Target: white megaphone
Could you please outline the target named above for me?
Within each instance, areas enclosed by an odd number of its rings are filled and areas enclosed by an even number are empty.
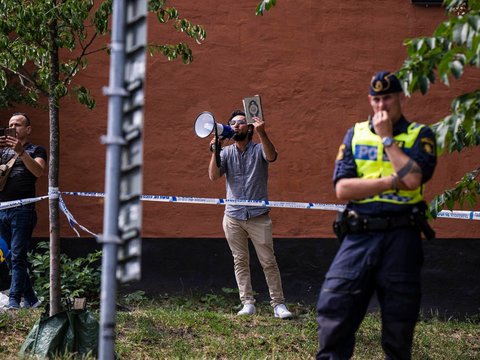
[[[235,133],[233,129],[229,126],[216,123],[215,119],[212,113],[207,111],[204,111],[198,115],[195,121],[194,126],[194,131],[197,136],[201,138],[206,138],[214,132],[214,128],[216,125],[218,136],[222,138],[232,138]]]

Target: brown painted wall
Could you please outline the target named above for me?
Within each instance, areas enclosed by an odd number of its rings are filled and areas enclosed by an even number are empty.
[[[397,70],[407,54],[402,42],[406,38],[430,34],[445,15],[443,8],[412,6],[409,0],[359,1],[307,0],[303,1],[279,0],[276,7],[262,17],[254,17],[254,9],[259,0],[227,1],[199,1],[177,0],[172,2],[184,17],[205,26],[208,39],[201,45],[192,45],[195,61],[187,66],[178,61],[171,63],[159,56],[148,58],[146,96],[144,166],[144,194],[225,198],[225,181],[210,182],[206,174],[209,159],[208,140],[194,137],[193,120],[200,111],[211,110],[223,124],[231,110],[242,107],[241,98],[261,93],[268,133],[279,151],[279,160],[270,167],[270,200],[337,203],[332,188],[331,179],[335,156],[346,129],[370,113],[367,97],[367,85],[374,71],[386,69]],[[65,191],[103,192],[104,187],[105,148],[98,139],[106,133],[107,99],[100,89],[108,84],[109,57],[100,55],[90,60],[89,69],[77,78],[76,83],[88,85],[98,101],[96,109],[90,112],[70,99],[63,100],[61,111],[61,167],[60,190]],[[223,206],[172,204],[144,202],[144,237],[223,237],[221,226]],[[460,84],[454,80],[451,88],[436,84],[427,97],[416,94],[405,103],[405,113],[409,119],[432,124],[447,114],[452,97],[479,86],[480,72],[468,71]],[[332,237],[331,224],[334,215],[331,211],[276,209],[271,211],[275,237]],[[478,148],[453,155],[443,156],[427,191],[428,200],[445,188],[453,186],[464,173],[477,167],[480,152]],[[103,204],[100,199],[64,196],[67,206],[81,224],[98,233],[102,232]],[[439,237],[480,238],[480,226],[474,221],[438,219],[434,224]],[[48,146],[48,114],[32,110],[35,119],[34,142]],[[182,38],[151,18],[149,24],[149,38],[161,42],[172,42]],[[44,201],[38,205],[40,218],[36,236],[48,236],[48,203]],[[46,176],[39,181],[38,194],[46,194],[48,186]],[[62,236],[74,236],[62,215]],[[4,118],[8,118],[8,112],[2,112]]]

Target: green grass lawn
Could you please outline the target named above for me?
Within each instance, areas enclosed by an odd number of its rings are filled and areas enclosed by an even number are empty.
[[[117,311],[117,325],[116,352],[119,359],[313,359],[317,348],[317,341],[315,315],[313,307],[299,304],[288,304],[289,308],[296,316],[290,320],[281,320],[273,317],[273,312],[268,303],[257,304],[257,314],[250,317],[241,317],[235,316],[238,302],[233,294],[219,295],[210,294],[179,297],[163,297],[155,299],[147,299],[139,294],[119,299],[130,311]],[[465,321],[451,319],[443,320],[435,316],[423,317],[417,325],[414,342],[413,359],[431,359],[478,359],[480,352],[480,329],[478,316]],[[31,328],[40,315],[40,310],[23,310],[15,312],[0,313],[0,359],[16,359],[20,347]],[[370,313],[366,318],[357,334],[357,344],[354,359],[384,359],[380,344],[380,319],[378,313]]]

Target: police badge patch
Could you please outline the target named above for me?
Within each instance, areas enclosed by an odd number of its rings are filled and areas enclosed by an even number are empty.
[[[341,144],[338,151],[336,159],[336,161],[342,160],[344,157],[345,144]]]
[[[434,150],[435,146],[434,141],[430,138],[421,138],[420,140],[423,146],[423,150],[428,154],[434,154]]]

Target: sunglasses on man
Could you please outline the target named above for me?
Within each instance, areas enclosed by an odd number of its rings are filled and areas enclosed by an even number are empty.
[[[244,119],[239,119],[237,120],[231,120],[229,121],[229,125],[232,126],[237,125],[235,124],[242,125],[247,124],[246,120]]]

